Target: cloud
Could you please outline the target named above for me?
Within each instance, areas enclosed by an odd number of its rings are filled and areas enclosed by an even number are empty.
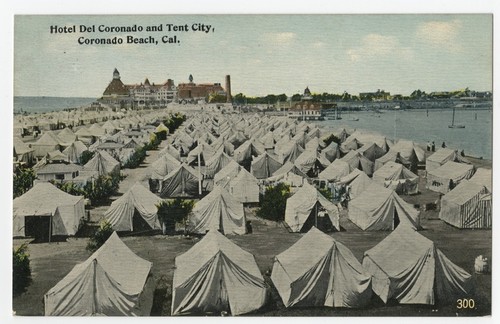
[[[297,36],[295,33],[291,32],[279,32],[277,33],[265,33],[263,36],[264,41],[271,43],[274,43],[280,45],[287,45],[294,41],[295,40]]]
[[[459,42],[459,37],[462,26],[462,22],[457,19],[450,21],[446,22],[440,21],[435,21],[427,22],[420,24],[417,28],[416,35],[417,39],[428,44],[435,46],[439,46],[453,50],[459,50],[461,47]]]
[[[411,48],[402,46],[397,38],[393,36],[386,36],[378,34],[369,34],[362,38],[360,47],[351,48],[347,50],[347,54],[351,61],[356,61],[373,58],[387,57],[389,56],[393,57],[398,56],[405,59],[411,59],[413,56],[413,52]]]

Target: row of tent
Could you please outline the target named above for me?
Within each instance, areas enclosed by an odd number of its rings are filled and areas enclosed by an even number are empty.
[[[356,308],[369,306],[373,292],[385,303],[394,300],[401,304],[423,304],[430,305],[450,303],[473,292],[471,275],[448,259],[431,241],[408,227],[401,226],[365,253],[361,264],[347,247],[314,227],[288,249],[275,256],[271,275],[271,279],[285,307],[315,307],[319,306]],[[269,287],[262,275],[253,255],[239,247],[217,231],[213,230],[186,252],[176,257],[172,289],[171,315],[223,314],[239,315],[257,311],[265,305],[269,298]],[[59,282],[44,295],[45,315],[139,315],[147,313],[138,302],[149,275],[152,264],[136,255],[113,233],[103,246],[84,262],[77,265]]]
[[[15,199],[13,203],[13,236],[34,236],[36,232],[41,230],[53,236],[62,235],[75,235],[81,220],[84,216],[84,197],[70,195],[58,189],[53,184],[40,182],[22,196]],[[364,231],[381,230],[392,230],[402,224],[413,229],[419,229],[419,212],[400,198],[394,191],[383,187],[358,170],[341,181],[351,186],[353,198],[349,204],[348,218]],[[460,184],[441,199],[439,219],[459,228],[490,228],[492,223],[491,198],[491,170],[479,169],[473,178]],[[245,234],[246,220],[242,202],[221,186],[216,186],[212,192],[197,202],[189,218],[188,232],[203,234],[208,230],[218,230],[227,234]],[[293,196],[287,199],[285,213],[285,222],[292,232],[306,232],[314,226],[326,230],[341,230],[339,223],[339,208],[329,201],[314,187],[306,182]],[[147,229],[161,229],[157,213],[157,206],[163,199],[152,193],[138,182],[123,195],[112,203],[104,216],[117,231],[134,231],[134,224],[144,223]],[[326,211],[321,216],[318,209]]]
[[[298,176],[322,179],[333,183],[356,169],[360,169],[370,176],[384,177],[386,187],[396,188],[399,193],[413,194],[418,190],[416,173],[418,165],[425,163],[429,172],[449,162],[471,164],[458,154],[456,150],[440,149],[431,156],[429,162],[426,162],[424,150],[414,142],[401,140],[395,143],[384,136],[358,130],[350,133],[344,128],[332,134],[345,140],[340,146],[332,142],[325,148],[323,141],[330,133],[325,132],[312,124],[293,122],[279,117],[267,118],[258,116],[248,117],[234,117],[197,115],[193,117],[187,125],[174,135],[172,144],[188,155],[187,164],[197,163],[197,156],[211,170],[221,165],[220,152],[216,151],[222,148],[226,160],[231,157],[238,163],[246,168],[258,179],[285,180],[296,182]],[[374,174],[388,163],[403,165],[404,168],[388,167]],[[437,191],[435,186],[429,186],[431,190]],[[210,177],[214,171],[206,173]],[[451,175],[458,178],[456,172]]]
[[[148,115],[155,114],[159,111],[119,111],[117,112],[103,106],[105,110],[89,111],[85,109],[78,109],[67,111],[60,111],[23,115],[15,115],[13,127],[15,136],[21,136],[22,134],[31,133],[36,130],[43,131],[56,130],[62,125],[66,127],[76,127],[82,125],[90,125],[99,123],[103,123],[106,125],[105,129],[118,128],[136,127],[140,122],[149,122]],[[109,126],[108,122],[112,123]]]

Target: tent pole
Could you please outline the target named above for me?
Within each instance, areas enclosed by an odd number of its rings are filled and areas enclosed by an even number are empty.
[[[48,240],[49,244],[51,242],[52,228],[52,213],[49,218],[49,233]]]
[[[201,176],[202,176],[201,173],[201,162],[200,153],[198,153],[198,161],[199,177],[199,193],[200,197],[202,193]]]
[[[315,221],[315,226],[317,229],[318,225],[318,204],[316,201],[316,206]]]

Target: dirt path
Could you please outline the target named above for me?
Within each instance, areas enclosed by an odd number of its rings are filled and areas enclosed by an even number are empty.
[[[104,205],[96,207],[91,209],[90,214],[90,221],[93,223],[99,223],[102,219],[106,211],[109,207],[112,201],[116,200],[125,193],[137,182],[139,182],[147,188],[149,188],[148,182],[148,178],[151,172],[150,171],[151,164],[155,162],[158,158],[159,152],[167,145],[167,141],[162,141],[159,146],[157,150],[151,151],[147,151],[147,155],[145,159],[141,165],[137,168],[133,169],[122,169],[121,172],[126,177],[120,182],[119,187],[118,194],[111,197],[109,202]]]

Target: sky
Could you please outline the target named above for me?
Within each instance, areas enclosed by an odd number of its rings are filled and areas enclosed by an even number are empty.
[[[483,91],[492,91],[492,14],[426,15],[410,14],[398,15],[185,15],[167,16],[137,15],[133,16],[119,15],[82,16],[68,15],[48,16],[18,15],[14,17],[14,96],[100,97],[111,79],[114,68],[118,69],[125,84],[142,83],[146,78],[155,83],[162,83],[171,78],[175,83],[188,82],[189,74],[193,75],[195,83],[216,82],[224,83],[224,76],[230,74],[233,95],[241,92],[248,96],[260,96],[284,93],[290,95],[303,92],[306,86],[314,93],[341,93],[345,91],[354,94],[382,89],[395,94],[406,95],[417,89],[425,91],[448,91],[466,88]],[[80,25],[100,27],[129,26],[162,26],[162,32],[80,32]],[[120,45],[79,45],[78,39],[110,38],[121,37],[125,42]],[[159,44],[127,44],[126,36],[147,38],[151,34]],[[74,33],[50,33],[51,26],[77,26]],[[178,44],[163,44],[161,38],[165,36],[177,36]],[[187,26],[189,31],[168,31],[167,24]],[[211,25],[210,32],[193,31],[193,25]]]

